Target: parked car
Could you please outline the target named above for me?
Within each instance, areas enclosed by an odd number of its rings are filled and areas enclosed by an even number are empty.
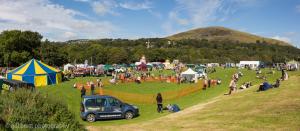
[[[123,118],[127,119],[131,119],[139,115],[139,110],[136,106],[121,102],[120,100],[111,96],[105,95],[93,95],[89,96],[84,96],[82,100],[81,105],[80,112],[81,110],[81,118],[89,122],[93,122],[97,120],[110,119],[119,119]]]

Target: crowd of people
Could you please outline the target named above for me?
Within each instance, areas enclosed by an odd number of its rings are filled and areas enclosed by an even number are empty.
[[[281,81],[288,80],[288,74],[286,69],[284,65],[281,68],[281,77],[276,79],[276,82],[272,84],[269,83],[266,76],[265,75],[261,75],[262,73],[263,72],[259,69],[256,70],[256,78],[265,80],[264,81],[264,82],[259,85],[258,90],[259,91],[265,91],[272,88],[276,88],[280,87]],[[227,95],[233,94],[232,93],[233,91],[237,91],[237,83],[240,77],[244,75],[240,72],[238,73],[233,74],[232,78],[229,84],[229,91]],[[248,88],[252,86],[252,82],[250,81],[246,82],[245,82],[238,88],[240,89],[244,89]],[[272,70],[272,74],[274,74],[273,72]]]
[[[104,86],[102,81],[99,77],[98,79],[97,77],[96,84],[92,81],[88,81],[86,85],[88,87],[90,87],[91,93],[91,95],[95,95],[95,89],[96,87],[101,88]],[[81,94],[81,98],[86,95],[86,91],[87,91],[85,86],[83,85],[81,85],[80,90]],[[74,86],[74,88],[78,88],[77,83],[75,83]]]

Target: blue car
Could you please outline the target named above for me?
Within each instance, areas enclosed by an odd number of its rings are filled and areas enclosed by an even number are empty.
[[[131,119],[139,115],[139,110],[136,106],[121,102],[121,101],[111,96],[103,95],[92,95],[90,96],[84,96],[81,103],[81,109],[80,107],[81,113],[81,118],[89,122],[93,122],[97,120],[112,119],[121,119],[119,118]]]

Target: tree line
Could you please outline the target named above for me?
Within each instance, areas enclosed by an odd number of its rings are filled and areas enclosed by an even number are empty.
[[[83,63],[86,59],[93,64],[113,64],[132,63],[138,61],[142,55],[146,55],[147,61],[157,61],[162,62],[167,59],[172,60],[177,59],[185,63],[208,63],[212,62],[223,63],[233,62],[236,63],[242,60],[258,60],[263,61],[266,63],[279,63],[291,60],[300,60],[300,49],[292,46],[282,46],[274,44],[269,44],[264,41],[258,41],[255,43],[244,43],[236,41],[209,41],[205,39],[200,40],[188,39],[173,41],[163,38],[145,38],[134,40],[124,39],[120,39],[78,40],[74,40],[63,42],[54,42],[47,40],[42,40],[43,37],[38,32],[14,30],[7,31],[3,31],[0,35],[0,67],[9,66],[17,66],[33,58],[41,60],[48,64],[53,65],[60,66],[67,63]]]

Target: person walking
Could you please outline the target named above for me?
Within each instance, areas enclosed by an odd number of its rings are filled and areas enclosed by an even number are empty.
[[[163,99],[161,93],[158,93],[156,98],[157,104],[157,109],[158,113],[162,113],[163,106],[162,101],[163,103]]]
[[[81,98],[86,95],[86,90],[84,86],[82,84],[81,93]]]

